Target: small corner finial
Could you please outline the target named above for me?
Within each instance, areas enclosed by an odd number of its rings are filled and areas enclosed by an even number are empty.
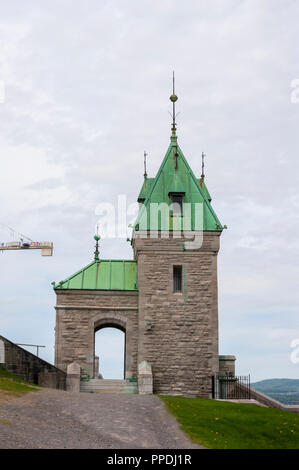
[[[98,227],[98,225],[97,224],[96,230],[96,234],[94,235],[94,239],[96,242],[95,250],[94,255],[94,259],[95,261],[99,261],[99,245],[98,247],[100,238]]]
[[[172,137],[176,137],[176,123],[175,121],[176,117],[175,108],[175,104],[178,99],[178,97],[175,93],[175,74],[173,70],[173,92],[171,96],[170,95],[170,99],[173,105],[172,120]]]
[[[206,156],[206,155],[203,151],[202,154],[202,171],[201,178],[205,179],[203,178],[205,177],[204,170],[204,159]]]
[[[148,178],[147,177],[146,165],[147,161],[146,163],[146,158],[148,155],[146,151],[144,151],[144,179]]]

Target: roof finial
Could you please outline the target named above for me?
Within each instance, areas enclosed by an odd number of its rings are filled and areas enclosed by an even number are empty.
[[[175,93],[175,75],[173,70],[173,92],[171,96],[170,95],[170,100],[171,100],[173,105],[172,120],[172,136],[175,137],[176,135],[176,125],[175,118],[176,120],[175,107],[175,103],[178,99],[177,95]]]
[[[202,153],[202,171],[201,178],[204,178],[205,177],[204,172],[204,159],[206,156],[206,155],[203,151]]]
[[[99,228],[97,224],[96,230],[96,234],[94,236],[95,241],[96,239],[96,243],[94,255],[94,259],[95,261],[99,261],[99,250],[98,243],[99,245],[100,235],[98,233],[99,230],[97,229]]]
[[[147,155],[148,155],[146,151],[144,151],[144,179],[148,178],[147,177],[146,164],[146,159]]]

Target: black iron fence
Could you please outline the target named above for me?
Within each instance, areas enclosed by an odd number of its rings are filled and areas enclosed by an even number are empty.
[[[212,376],[212,398],[217,399],[251,399],[250,386],[250,375],[246,376],[236,376],[226,375],[220,373]]]

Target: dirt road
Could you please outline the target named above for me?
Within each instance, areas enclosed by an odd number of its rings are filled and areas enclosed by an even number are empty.
[[[72,394],[68,392],[49,389],[42,389],[41,391],[29,393],[17,398],[10,398],[0,397],[0,448],[28,448],[70,448],[75,449],[86,448],[123,449],[160,448],[164,449],[185,448],[200,448],[188,439],[179,428],[177,422],[166,410],[164,404],[157,396],[147,396],[104,393],[100,394],[90,393],[84,393]]]

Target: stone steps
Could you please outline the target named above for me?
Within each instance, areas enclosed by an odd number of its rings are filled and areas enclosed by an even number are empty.
[[[80,392],[107,393],[138,393],[137,384],[136,382],[130,383],[132,382],[126,382],[126,380],[108,379],[92,379],[88,381],[80,383]]]

